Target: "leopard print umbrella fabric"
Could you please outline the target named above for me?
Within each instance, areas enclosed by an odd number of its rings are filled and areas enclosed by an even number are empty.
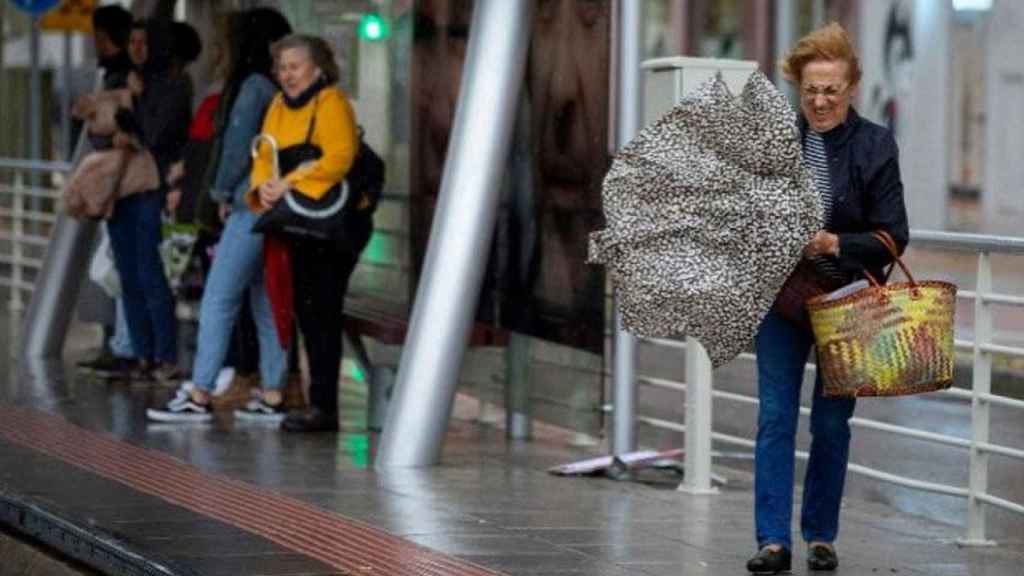
[[[785,98],[760,71],[752,74],[739,97],[734,97],[720,76],[709,80],[663,117],[645,129],[617,154],[603,184],[603,207],[608,227],[590,235],[590,262],[604,264],[618,295],[625,330],[638,335],[652,337],[694,336],[706,349],[715,368],[724,364],[746,349],[788,275],[800,260],[802,247],[822,228],[822,207],[809,170],[803,163],[795,113]]]

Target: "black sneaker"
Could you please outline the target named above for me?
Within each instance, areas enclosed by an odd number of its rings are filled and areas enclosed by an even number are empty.
[[[122,358],[114,355],[107,351],[105,351],[93,359],[80,361],[76,364],[79,368],[101,378],[108,379],[115,379],[124,377],[128,375],[136,364],[135,360],[128,358]]]
[[[833,571],[837,569],[838,565],[838,560],[834,548],[830,545],[824,543],[811,545],[808,550],[808,557],[807,559],[808,569],[812,571]]]
[[[126,377],[134,382],[141,383],[149,383],[154,381],[153,371],[155,367],[154,362],[147,360],[134,360],[130,368],[127,372]]]
[[[243,407],[234,411],[234,417],[240,420],[279,423],[285,419],[286,415],[283,401],[275,405],[267,403],[263,398],[253,398]]]
[[[148,419],[159,422],[190,422],[199,423],[212,421],[213,416],[208,403],[198,403],[193,400],[190,391],[183,389],[178,390],[174,397],[161,409],[149,408],[146,413]]]
[[[181,370],[176,364],[165,362],[161,362],[154,365],[150,371],[151,378],[163,385],[176,386],[182,380],[184,375]]]
[[[754,574],[776,574],[782,572],[789,572],[791,569],[791,554],[789,550],[783,547],[773,549],[766,545],[759,550],[756,555],[747,562],[747,567],[748,571]]]
[[[99,351],[95,357],[80,360],[76,362],[76,367],[91,371],[95,366],[106,362],[115,357],[109,349],[104,348]]]
[[[331,432],[339,430],[338,415],[335,413],[326,413],[315,407],[291,411],[282,422],[281,427],[283,430],[291,432]]]

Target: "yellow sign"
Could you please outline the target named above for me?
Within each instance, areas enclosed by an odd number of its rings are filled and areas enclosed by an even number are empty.
[[[41,28],[45,30],[54,30],[88,32],[92,32],[92,14],[97,4],[97,0],[62,0],[60,6],[46,13],[40,20]]]

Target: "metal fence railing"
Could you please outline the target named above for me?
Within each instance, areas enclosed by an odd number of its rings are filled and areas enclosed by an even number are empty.
[[[1024,504],[999,497],[989,492],[989,456],[994,454],[1024,463],[1024,449],[994,443],[990,438],[992,405],[1024,411],[1024,401],[996,394],[992,390],[993,356],[1024,357],[1024,348],[993,343],[993,304],[1024,306],[1024,297],[993,292],[991,256],[995,254],[1024,255],[1024,238],[1016,238],[915,230],[912,234],[913,247],[933,250],[975,253],[977,258],[976,290],[960,290],[957,298],[973,302],[974,312],[973,339],[955,339],[956,349],[972,353],[973,358],[970,390],[954,388],[936,393],[970,402],[971,435],[967,438],[933,432],[909,426],[856,417],[851,420],[852,426],[957,448],[970,452],[967,486],[952,485],[902,475],[855,463],[848,464],[850,472],[908,488],[967,499],[966,533],[960,542],[967,545],[990,544],[986,534],[986,507],[995,507],[1024,516]],[[754,439],[715,431],[712,426],[712,399],[757,406],[759,400],[753,396],[715,389],[711,370],[704,351],[692,339],[686,342],[658,339],[644,340],[664,349],[685,350],[687,367],[686,382],[640,376],[636,380],[642,394],[645,386],[686,393],[686,409],[684,423],[637,414],[636,423],[686,434],[685,468],[687,472],[681,490],[693,492],[714,492],[711,481],[712,441],[753,449]],[[806,452],[798,451],[796,455],[802,460],[808,457]],[[743,354],[741,358],[754,360],[754,354]],[[809,415],[810,410],[802,406],[800,414]],[[815,367],[808,363],[807,370],[814,371]]]
[[[27,296],[34,289],[36,276],[41,267],[52,229],[56,223],[59,206],[59,183],[74,169],[72,164],[61,162],[48,162],[0,158],[0,286],[8,288],[8,308],[13,312],[19,313],[25,310]]]

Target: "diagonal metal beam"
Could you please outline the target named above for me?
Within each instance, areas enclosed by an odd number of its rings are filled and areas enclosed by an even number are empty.
[[[476,0],[461,90],[441,185],[441,191],[413,309],[409,333],[399,369],[395,391],[376,460],[376,467],[406,467],[427,466],[437,463],[455,395],[458,378],[489,252],[500,195],[501,180],[513,134],[517,105],[523,81],[532,22],[533,0]]]

